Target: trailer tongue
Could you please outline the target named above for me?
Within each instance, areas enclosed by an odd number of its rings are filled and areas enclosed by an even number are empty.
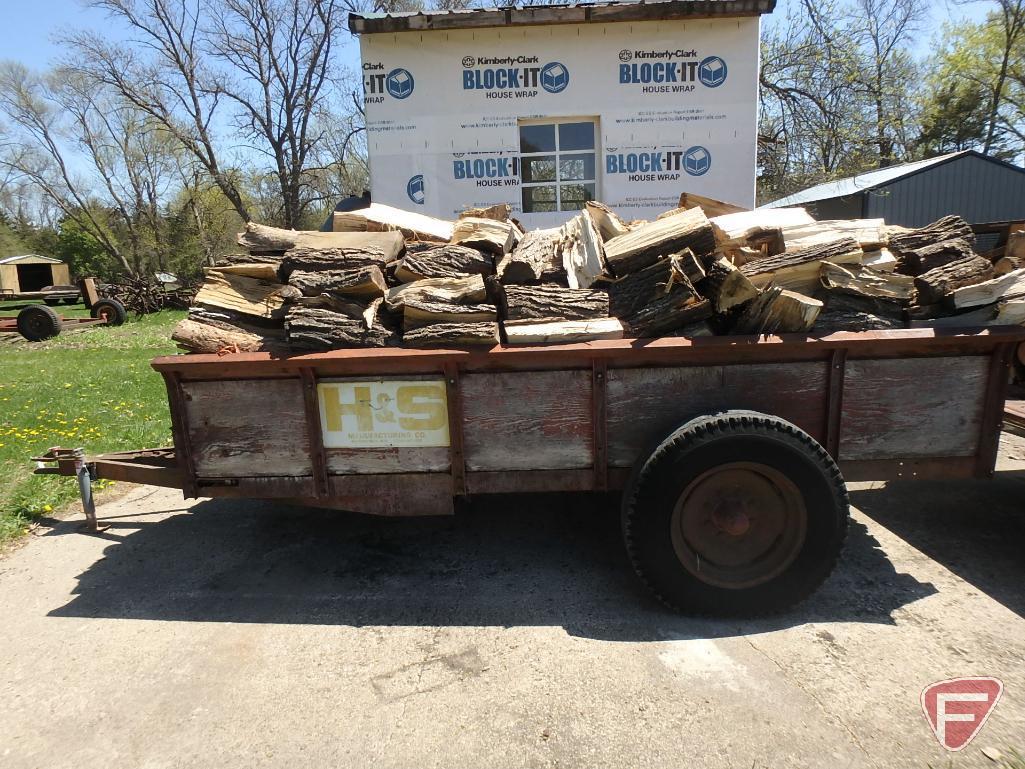
[[[64,450],[51,450],[39,472],[106,478],[181,488],[186,497],[262,498],[383,515],[451,515],[454,498],[495,493],[623,491],[624,534],[631,559],[645,583],[670,607],[713,613],[759,613],[784,607],[810,593],[827,576],[840,550],[848,516],[844,481],[992,476],[1012,355],[1025,334],[1018,326],[977,331],[897,330],[819,336],[670,338],[649,341],[615,340],[546,347],[497,347],[488,351],[385,349],[339,351],[275,358],[265,353],[175,356],[155,359],[152,366],[166,379],[175,448],[82,457]]]

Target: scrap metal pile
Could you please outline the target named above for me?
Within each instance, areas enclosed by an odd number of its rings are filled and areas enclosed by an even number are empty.
[[[298,232],[250,224],[237,240],[246,253],[224,257],[208,273],[187,318],[175,329],[174,340],[191,352],[266,351],[278,353],[358,347],[457,347],[473,345],[566,343],[603,339],[881,329],[920,326],[973,326],[1025,323],[1025,256],[1021,233],[998,261],[975,253],[972,228],[960,217],[950,215],[922,229],[889,228],[881,219],[816,221],[801,208],[742,211],[706,198],[684,195],[680,207],[649,222],[626,222],[601,203],[593,202],[561,227],[523,232],[505,205],[467,211],[453,223],[381,205],[334,215],[334,232]]]

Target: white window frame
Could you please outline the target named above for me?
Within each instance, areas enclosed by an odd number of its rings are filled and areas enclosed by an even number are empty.
[[[538,211],[522,212],[526,214],[543,214],[563,212],[561,191],[563,185],[580,184],[594,184],[594,200],[600,200],[600,182],[601,160],[599,148],[600,137],[598,116],[575,116],[573,117],[550,117],[523,119],[517,120],[517,148],[520,149],[520,129],[527,126],[550,125],[555,126],[555,150],[530,153],[519,151],[520,167],[521,207],[523,206],[522,188],[555,186],[556,196],[556,212]],[[590,150],[569,150],[564,153],[559,148],[560,136],[559,125],[569,123],[586,123],[594,125],[594,147]],[[594,178],[561,180],[561,158],[592,154],[594,158]],[[531,158],[555,156],[555,180],[528,182],[524,181],[524,163]],[[568,209],[574,211],[580,209]]]

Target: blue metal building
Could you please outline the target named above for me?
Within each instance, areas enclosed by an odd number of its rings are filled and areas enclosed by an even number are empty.
[[[1025,169],[996,159],[975,151],[967,150],[916,162],[892,166],[843,179],[818,185],[766,204],[765,208],[803,206],[818,219],[884,218],[888,224],[916,227],[923,226],[948,214],[958,214],[973,224],[1025,219]]]

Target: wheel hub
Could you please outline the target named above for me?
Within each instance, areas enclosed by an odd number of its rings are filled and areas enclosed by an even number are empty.
[[[793,482],[777,469],[760,463],[736,462],[721,465],[707,471],[690,482],[676,502],[671,521],[672,543],[677,556],[686,569],[706,583],[725,588],[741,589],[764,583],[776,577],[790,565],[800,551],[806,537],[807,517],[803,497]]]

